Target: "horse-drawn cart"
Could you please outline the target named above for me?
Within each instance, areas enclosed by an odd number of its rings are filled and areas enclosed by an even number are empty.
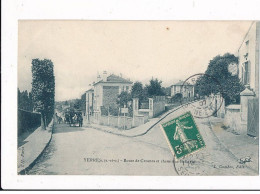
[[[82,127],[83,122],[82,113],[80,110],[71,110],[65,113],[65,122],[69,124],[70,127],[75,126]]]

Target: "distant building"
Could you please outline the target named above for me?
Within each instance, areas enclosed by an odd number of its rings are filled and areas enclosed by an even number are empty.
[[[172,98],[175,94],[180,93],[181,93],[184,98],[190,98],[194,97],[194,86],[189,84],[190,85],[185,84],[185,87],[183,84],[185,83],[182,81],[180,81],[176,83],[171,86],[171,96]]]
[[[103,107],[116,106],[118,95],[123,91],[129,92],[131,91],[132,83],[134,83],[129,80],[113,74],[107,76],[107,72],[104,71],[103,76],[104,77],[98,76],[97,78],[97,82],[93,84],[94,90],[94,103],[93,101],[94,112],[100,112],[102,106]]]
[[[94,89],[92,88],[88,90],[81,96],[82,106],[81,108],[84,116],[91,115],[93,114],[93,106],[94,102],[93,104],[94,98]]]
[[[259,92],[259,42],[260,34],[259,36],[260,26],[260,22],[253,22],[250,27],[243,40],[238,50],[239,64],[239,77],[244,85],[249,86],[255,93],[258,98]]]

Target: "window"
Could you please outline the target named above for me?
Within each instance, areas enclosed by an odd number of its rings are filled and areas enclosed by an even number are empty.
[[[129,87],[129,86],[126,86],[126,90],[128,93]]]
[[[246,53],[247,51],[246,55],[248,56],[249,46],[249,40],[247,40],[245,44],[246,44]]]

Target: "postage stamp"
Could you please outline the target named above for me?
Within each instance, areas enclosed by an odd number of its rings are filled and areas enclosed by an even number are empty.
[[[205,147],[205,143],[196,125],[192,115],[190,112],[188,112],[184,114],[161,125],[171,150],[174,154],[176,159],[182,158],[183,157],[189,154],[199,150]]]

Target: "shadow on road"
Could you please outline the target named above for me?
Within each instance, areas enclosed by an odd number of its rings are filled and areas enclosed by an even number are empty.
[[[55,128],[53,132],[54,134],[57,133],[63,133],[72,132],[83,131],[86,130],[80,127],[74,126],[71,127],[67,124],[55,124]]]

